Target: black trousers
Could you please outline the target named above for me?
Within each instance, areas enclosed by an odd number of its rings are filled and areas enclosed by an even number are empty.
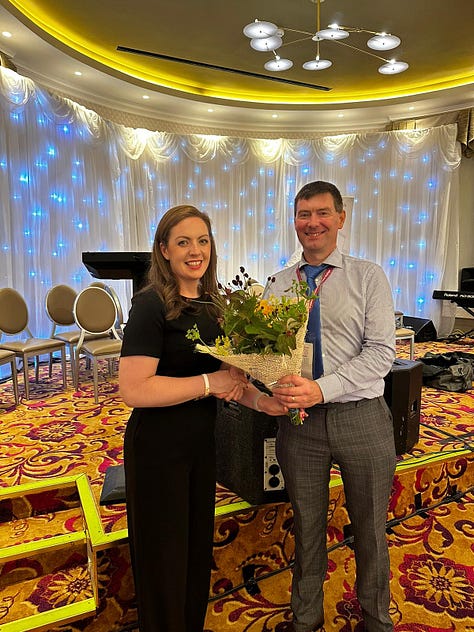
[[[140,632],[198,632],[203,629],[208,600],[212,555],[215,500],[215,445],[214,436],[215,406],[193,406],[196,402],[190,402],[188,406],[134,411],[128,423],[125,435],[124,451],[129,539],[137,601]]]

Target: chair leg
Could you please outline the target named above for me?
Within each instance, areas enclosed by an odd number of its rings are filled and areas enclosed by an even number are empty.
[[[75,383],[75,356],[74,347],[73,343],[68,345],[69,349],[69,354],[71,371],[72,381],[73,386]]]
[[[97,358],[92,359],[93,367],[93,372],[94,390],[94,394],[95,402],[97,405],[98,401],[98,362]]]
[[[38,383],[39,381],[39,366],[40,356],[34,356],[35,370],[35,382]]]
[[[53,359],[53,355],[51,352],[49,355],[49,377],[51,380],[52,376],[52,369]]]
[[[16,364],[16,358],[14,358],[11,362],[11,367],[12,381],[14,394],[15,404],[18,405],[19,403],[19,395],[18,380]]]
[[[67,387],[67,377],[66,356],[66,346],[64,345],[61,349],[61,359],[62,369],[63,387],[66,391]]]
[[[28,357],[24,355],[23,358],[23,366],[24,380],[24,384],[25,396],[26,400],[29,400],[29,382],[28,361]]]
[[[74,354],[74,386],[75,390],[78,390],[79,384],[79,364],[80,360],[79,359],[80,352],[76,347]]]

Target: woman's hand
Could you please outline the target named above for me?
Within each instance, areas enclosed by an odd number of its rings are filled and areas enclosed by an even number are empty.
[[[244,372],[238,369],[231,367],[231,368],[221,369],[213,373],[208,374],[210,389],[210,394],[213,395],[219,399],[225,399],[226,401],[237,400],[241,397],[248,384],[248,380]]]
[[[264,394],[258,398],[258,406],[260,411],[268,415],[273,416],[277,416],[284,415],[288,412],[288,408],[280,403],[276,397],[272,397]]]

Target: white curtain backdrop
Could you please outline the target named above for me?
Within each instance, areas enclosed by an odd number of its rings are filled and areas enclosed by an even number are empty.
[[[80,290],[93,280],[80,259],[83,251],[149,251],[157,223],[168,207],[190,202],[211,216],[218,250],[220,280],[226,284],[243,265],[251,276],[264,284],[268,276],[285,265],[297,247],[293,223],[293,199],[300,186],[311,180],[328,180],[336,184],[344,195],[352,198],[350,253],[375,261],[383,267],[391,283],[396,309],[407,315],[432,319],[440,334],[450,333],[454,322],[454,307],[431,299],[434,288],[457,289],[458,267],[458,175],[461,155],[454,124],[429,129],[340,135],[313,140],[266,140],[194,135],[181,135],[126,128],[106,120],[68,99],[60,98],[10,70],[0,68],[0,287],[13,287],[25,296],[30,309],[30,326],[35,335],[48,335],[50,328],[43,305],[47,289],[61,282]],[[127,314],[131,295],[131,281],[109,281],[116,290]]]

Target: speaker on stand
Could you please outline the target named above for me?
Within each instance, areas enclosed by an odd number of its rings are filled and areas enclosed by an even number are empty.
[[[403,325],[408,328],[413,329],[415,333],[415,342],[437,341],[437,332],[432,320],[403,315]]]

